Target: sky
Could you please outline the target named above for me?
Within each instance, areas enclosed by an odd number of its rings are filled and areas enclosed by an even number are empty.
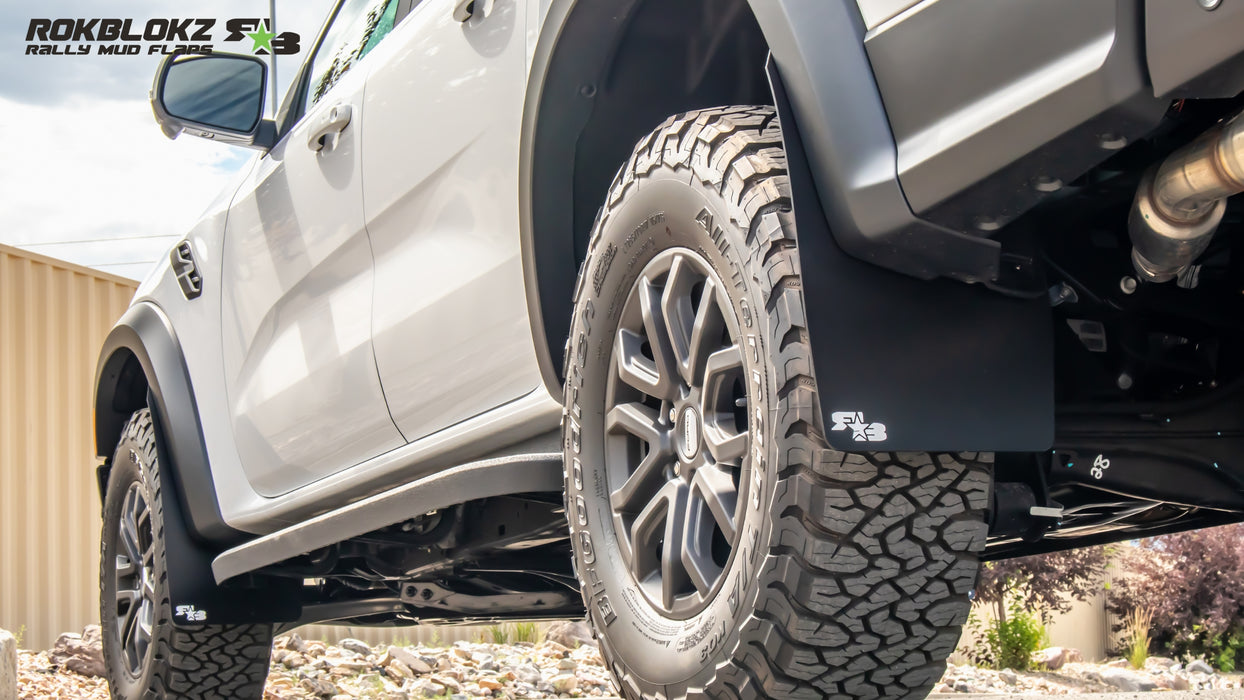
[[[249,48],[245,43],[223,45],[226,20],[237,17],[268,17],[268,0],[12,0],[0,4],[0,175],[0,242],[139,280],[198,219],[206,207],[256,152],[183,135],[175,140],[166,139],[154,120],[147,95],[161,57],[146,55],[146,45],[139,56],[79,56],[27,56],[25,52],[27,30],[32,18],[129,18],[137,28],[153,18],[217,18],[213,33],[217,50]],[[278,93],[282,95],[318,32],[333,0],[277,0],[276,32],[298,31],[303,53],[278,59]]]

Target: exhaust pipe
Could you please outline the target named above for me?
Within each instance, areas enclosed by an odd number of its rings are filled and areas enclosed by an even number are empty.
[[[1205,251],[1224,215],[1227,197],[1244,191],[1244,112],[1228,121],[1220,124],[1169,156],[1164,162],[1145,173],[1129,216],[1129,234],[1133,245],[1132,260],[1140,279],[1151,282],[1166,282],[1174,278]]]

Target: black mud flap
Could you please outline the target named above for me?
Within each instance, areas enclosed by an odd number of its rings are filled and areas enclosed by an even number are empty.
[[[211,563],[219,551],[195,538],[187,526],[175,481],[177,477],[174,468],[161,471],[162,487],[160,497],[163,513],[168,589],[174,625],[191,628],[209,624],[247,624],[293,622],[301,616],[300,580],[269,577],[241,577],[225,586],[216,584],[211,568]],[[154,396],[148,392],[148,405],[152,407],[157,448],[161,456],[169,454],[164,442],[163,416]]]
[[[1042,451],[1050,449],[1054,435],[1054,391],[1052,315],[1047,297],[1012,298],[983,287],[947,280],[920,281],[850,257],[840,249],[828,227],[792,109],[772,59],[768,70],[783,131],[797,224],[807,320],[826,436],[832,448],[849,451]]]

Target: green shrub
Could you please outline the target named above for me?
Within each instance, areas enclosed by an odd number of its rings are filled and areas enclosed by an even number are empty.
[[[510,638],[512,642],[522,642],[539,643],[543,635],[540,626],[534,622],[513,623],[510,628]]]
[[[1147,608],[1136,607],[1130,611],[1124,623],[1127,659],[1134,669],[1142,669],[1149,654],[1150,638],[1150,632],[1152,621],[1152,611]]]
[[[1012,603],[1006,616],[991,621],[981,635],[981,628],[987,624],[975,615],[969,624],[977,631],[978,643],[966,653],[972,661],[978,665],[999,669],[1009,668],[1018,671],[1025,671],[1031,669],[1033,653],[1039,649],[1046,636],[1045,629],[1038,616],[1023,609],[1017,603]]]

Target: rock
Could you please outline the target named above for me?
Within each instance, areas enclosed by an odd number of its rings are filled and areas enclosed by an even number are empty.
[[[50,661],[54,664],[62,666],[66,669],[90,677],[104,677],[105,671],[100,631],[97,625],[87,626],[82,635],[74,634],[62,634],[57,640],[49,654]]]
[[[432,672],[432,666],[422,657],[407,649],[401,647],[391,646],[387,650],[384,659],[383,658],[380,665],[387,665],[387,660],[398,660],[414,673],[423,674]]]
[[[6,630],[0,629],[0,700],[17,700],[17,645],[15,637]]]
[[[314,695],[321,697],[330,697],[336,695],[340,692],[336,685],[326,680],[315,678],[303,678],[300,682],[301,687]]]
[[[391,659],[389,663],[385,666],[385,673],[395,680],[400,682],[406,679],[413,678],[414,674],[410,668],[406,664],[399,660],[395,659]]]
[[[578,620],[574,621],[564,621],[553,623],[546,629],[545,640],[556,642],[569,649],[573,649],[581,645],[596,645],[591,628],[585,620]]]
[[[495,678],[484,677],[478,681],[478,685],[482,688],[489,690],[500,690],[504,688],[504,683]]]
[[[1137,692],[1154,690],[1158,686],[1155,682],[1146,676],[1127,668],[1115,667],[1109,667],[1101,671],[1101,677],[1104,682],[1126,692]]]
[[[282,660],[282,662],[287,668],[296,669],[304,666],[307,662],[306,657],[296,651],[288,653]]]
[[[1015,685],[1018,680],[1017,674],[1012,669],[1002,669],[998,675],[1001,680],[1009,685]]]
[[[1197,673],[1212,674],[1214,673],[1214,669],[1208,665],[1205,661],[1198,659],[1187,664],[1186,669],[1188,673]]]
[[[1179,664],[1173,659],[1157,656],[1150,656],[1145,661],[1143,665],[1143,669],[1149,672],[1153,672],[1172,669]]]
[[[558,666],[558,670],[571,672],[575,671],[578,665],[577,662],[570,658],[566,658],[559,661]]]
[[[553,658],[562,658],[569,654],[572,649],[552,640],[548,640],[541,644],[540,653],[543,657]]]
[[[1179,675],[1174,675],[1172,678],[1172,689],[1180,691],[1186,690],[1190,690],[1191,686],[1187,678]]]
[[[1131,668],[1130,662],[1125,659],[1117,659],[1109,662],[1104,665],[1108,668],[1123,669]]]
[[[1051,647],[1034,652],[1032,656],[1032,661],[1048,670],[1057,670],[1070,661],[1080,661],[1080,651],[1073,649],[1069,649],[1061,647]]]
[[[445,694],[445,687],[426,678],[419,678],[409,685],[412,692],[418,697],[432,698],[441,696]]]
[[[444,686],[450,693],[458,693],[462,692],[462,686],[459,680],[446,673],[431,677],[433,681]]]
[[[576,676],[569,674],[556,675],[550,680],[550,684],[557,693],[569,693],[577,688],[579,680]]]
[[[338,642],[337,646],[360,655],[366,656],[372,653],[371,646],[360,640],[350,638],[346,638]]]

